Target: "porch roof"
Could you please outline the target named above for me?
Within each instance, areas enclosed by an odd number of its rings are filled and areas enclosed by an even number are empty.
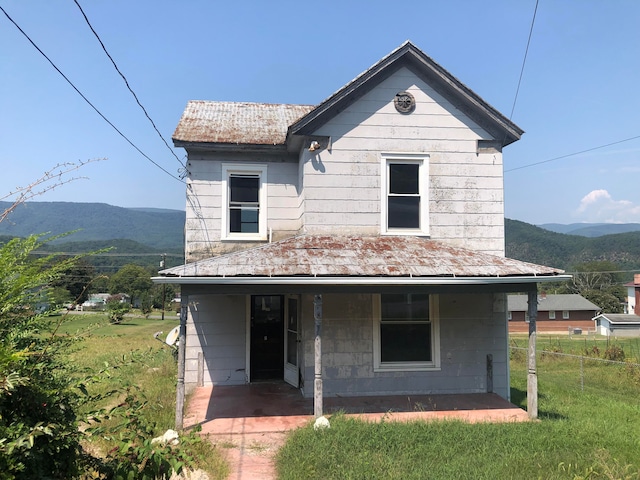
[[[409,236],[356,236],[300,235],[276,242],[214,257],[164,270],[153,280],[159,283],[202,284],[298,283],[369,284],[410,284],[530,283],[563,280],[570,277],[562,275],[562,270],[452,246],[441,242],[425,238]]]

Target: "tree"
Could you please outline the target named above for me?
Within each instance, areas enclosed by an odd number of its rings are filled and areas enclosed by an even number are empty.
[[[118,294],[122,293],[126,294],[130,297],[132,306],[134,305],[151,291],[153,285],[150,273],[143,267],[132,264],[128,264],[123,266],[120,270],[111,277],[109,281],[109,293],[114,294]]]
[[[566,282],[565,287],[567,292],[579,294],[598,306],[608,313],[620,313],[623,311],[622,304],[624,301],[626,293],[622,284],[623,280],[619,267],[614,263],[607,261],[593,261],[576,265],[574,268],[573,277],[571,282]]]
[[[81,304],[87,300],[89,291],[88,287],[92,282],[95,276],[95,268],[84,258],[79,258],[77,261],[66,269],[59,278],[52,282],[52,286],[62,288],[68,292],[68,298],[70,302]]]
[[[165,309],[169,307],[172,301],[177,295],[177,289],[175,285],[169,284],[160,285],[154,284],[152,290],[152,295],[153,307],[160,309],[164,304]]]

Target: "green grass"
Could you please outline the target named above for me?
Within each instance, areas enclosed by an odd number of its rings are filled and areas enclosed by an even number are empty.
[[[144,408],[144,416],[158,424],[157,436],[162,435],[167,429],[175,427],[175,402],[177,367],[172,349],[154,338],[154,332],[163,331],[162,340],[178,322],[174,316],[163,320],[127,316],[121,324],[111,324],[105,314],[72,314],[52,319],[61,321],[57,334],[79,340],[74,345],[68,359],[83,375],[96,373],[108,368],[109,375],[89,388],[90,393],[96,394],[131,385],[137,386],[149,402]],[[227,477],[228,468],[221,455],[209,442],[203,442],[199,452],[205,459],[201,466],[213,480]],[[88,451],[99,455],[113,447],[111,442],[96,438],[83,444]],[[85,405],[81,414],[100,408],[109,408],[118,404],[124,396],[109,397],[98,402]]]
[[[280,480],[301,479],[446,479],[466,478],[483,479],[602,479],[640,479],[640,374],[635,367],[608,365],[594,361],[583,362],[583,383],[581,380],[579,360],[540,354],[538,361],[539,399],[539,422],[499,424],[470,424],[448,421],[371,424],[340,415],[332,417],[330,430],[315,432],[311,425],[293,432],[276,457]],[[526,409],[526,353],[513,355],[511,363],[512,381],[512,402]],[[566,338],[556,339],[543,338],[539,339],[539,350],[543,351],[545,342],[567,352],[573,344],[579,353],[585,344]],[[636,341],[628,341],[624,347],[630,350]]]

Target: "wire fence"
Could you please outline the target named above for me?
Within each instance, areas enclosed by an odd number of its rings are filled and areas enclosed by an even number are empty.
[[[538,381],[541,386],[541,391],[545,384],[554,384],[562,389],[575,392],[614,395],[628,395],[632,392],[636,392],[640,386],[640,365],[634,357],[625,359],[624,351],[615,345],[603,352],[594,346],[587,356],[542,349],[537,351],[536,362]],[[511,360],[512,376],[526,375],[527,371],[528,348],[511,345]],[[609,355],[608,359],[597,355]]]

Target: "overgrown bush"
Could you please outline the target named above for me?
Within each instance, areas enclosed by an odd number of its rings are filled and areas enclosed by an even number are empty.
[[[52,257],[31,257],[31,253],[41,245],[36,235],[25,239],[14,239],[0,247],[0,478],[14,480],[91,478],[98,479],[155,479],[192,465],[195,456],[191,453],[200,440],[194,433],[181,439],[179,446],[152,443],[152,438],[161,433],[154,422],[145,419],[142,413],[147,404],[141,394],[131,389],[113,390],[92,396],[87,389],[88,382],[99,382],[113,373],[115,366],[100,372],[79,372],[65,359],[75,341],[74,337],[59,336],[55,333],[65,317],[52,311],[36,314],[33,306],[49,296],[51,282],[60,276],[75,259],[71,258],[58,262]],[[102,433],[117,440],[119,446],[102,458],[91,456],[82,450],[81,443],[87,434],[79,428],[79,424],[90,425],[91,421],[79,416],[80,406],[96,401],[97,395],[101,398],[110,395],[126,399],[109,412],[95,412],[87,415],[95,422],[116,418],[121,420],[111,427],[103,427]],[[127,309],[127,303],[112,302]]]
[[[52,478],[71,478],[75,475],[80,435],[77,427],[76,412],[81,393],[74,384],[69,366],[60,361],[59,352],[69,346],[68,341],[47,333],[53,328],[49,312],[35,314],[33,306],[49,296],[51,280],[58,277],[75,259],[56,261],[52,256],[33,258],[29,255],[41,245],[38,235],[24,239],[14,239],[0,247],[0,386],[0,470],[4,478],[15,479]]]
[[[125,316],[130,310],[130,306],[128,302],[124,301],[121,295],[116,294],[108,297],[106,303],[106,307],[107,313],[111,322],[117,324],[121,323]]]
[[[149,480],[169,478],[173,472],[179,473],[195,466],[197,447],[202,441],[195,430],[172,441],[153,440],[160,433],[158,425],[142,413],[149,405],[143,394],[134,387],[129,387],[124,401],[104,415],[103,420],[109,419],[114,420],[106,426],[100,424],[86,430],[89,435],[101,436],[117,444],[98,465],[94,464],[95,469],[92,478]]]

